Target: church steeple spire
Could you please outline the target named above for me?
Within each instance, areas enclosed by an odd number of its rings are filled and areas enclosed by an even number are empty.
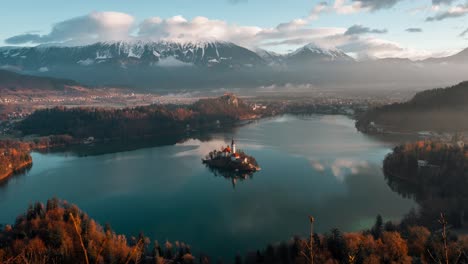
[[[232,137],[231,147],[232,153],[235,154],[236,152],[236,145],[234,140]]]

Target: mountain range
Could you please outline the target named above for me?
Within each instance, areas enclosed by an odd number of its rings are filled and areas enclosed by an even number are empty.
[[[227,68],[248,67],[264,64],[264,60],[254,52],[229,42],[189,42],[185,43],[171,42],[121,42],[102,42],[90,45],[73,47],[45,46],[13,48],[12,47],[0,49],[0,59],[3,66],[17,67],[26,70],[43,72],[52,71],[56,67],[77,65],[85,67],[100,65],[112,65],[124,68],[139,65],[159,67],[179,67],[188,66],[215,67]]]
[[[111,85],[160,90],[200,88],[258,87],[271,85],[298,84],[312,84],[320,86],[352,86],[361,87],[386,84],[396,86],[410,82],[421,84],[443,84],[468,79],[466,67],[468,63],[468,49],[447,58],[433,58],[421,61],[413,61],[405,59],[385,59],[366,61],[357,61],[339,49],[323,49],[311,43],[288,54],[280,54],[260,49],[253,51],[230,42],[212,41],[189,42],[183,43],[162,41],[158,42],[117,42],[102,42],[84,46],[64,47],[56,46],[16,47],[0,47],[0,68],[36,75],[72,79],[90,85]]]

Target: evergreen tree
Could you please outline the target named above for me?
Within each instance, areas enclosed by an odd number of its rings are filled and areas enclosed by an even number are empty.
[[[380,238],[382,234],[383,230],[383,220],[380,214],[376,217],[376,221],[373,227],[372,226],[371,232],[373,236],[376,240]]]
[[[346,248],[346,243],[344,239],[340,230],[336,228],[332,229],[331,233],[327,238],[327,247],[330,252],[334,258],[342,263],[347,259]]]

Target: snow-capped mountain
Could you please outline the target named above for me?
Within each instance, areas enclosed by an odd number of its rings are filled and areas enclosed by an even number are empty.
[[[151,66],[158,67],[195,66],[209,68],[237,69],[264,66],[306,64],[322,62],[332,62],[353,61],[353,59],[340,50],[323,49],[311,44],[305,46],[290,54],[283,55],[260,49],[253,51],[229,42],[212,41],[188,42],[183,43],[162,41],[158,42],[145,42],[141,41],[131,42],[102,42],[86,46],[66,47],[61,46],[11,47],[0,49],[0,67],[11,67],[30,72],[45,72],[52,71],[66,67],[86,67],[93,68],[118,67],[122,68],[135,67],[146,67]]]
[[[287,63],[291,65],[304,64],[316,63],[321,62],[354,62],[354,59],[342,51],[338,49],[327,49],[319,47],[312,43],[307,45],[306,45],[287,55],[285,59]]]
[[[341,50],[321,48],[313,44],[309,44],[285,55],[263,50],[253,51],[229,42],[215,41],[193,42],[136,42],[103,42],[85,46],[66,47],[62,46],[44,45],[33,47],[0,47],[0,69],[7,69],[28,74],[75,80],[86,85],[122,86],[146,89],[200,89],[236,87],[259,87],[280,84],[305,84],[313,83],[323,85],[330,83],[334,86],[341,84],[347,86],[351,84],[361,87],[372,85],[388,84],[393,87],[397,82],[402,87],[412,81],[420,88],[422,83],[433,86],[435,80],[444,83],[466,80],[466,67],[460,67],[468,64],[468,49],[450,57],[416,62],[400,59],[378,59],[370,61],[356,61]]]
[[[284,63],[285,55],[279,54],[272,51],[270,51],[258,48],[258,49],[255,50],[256,53],[271,66],[278,65],[280,65]]]
[[[291,53],[282,55],[274,52],[261,49],[257,49],[256,53],[266,61],[270,66],[277,65],[287,65],[291,66],[298,65],[305,65],[318,64],[328,62],[354,62],[355,60],[344,52],[338,49],[329,49],[321,48],[312,43],[311,43],[299,48]]]
[[[12,48],[0,50],[0,65],[15,66],[30,71],[47,70],[53,70],[54,67],[73,66],[94,66],[99,64],[126,67],[134,65],[143,66],[159,66],[163,67],[178,66],[191,66],[237,68],[264,65],[264,60],[252,51],[228,42],[188,42],[184,43],[172,42],[139,42],[103,42],[86,46],[68,47],[45,46]]]

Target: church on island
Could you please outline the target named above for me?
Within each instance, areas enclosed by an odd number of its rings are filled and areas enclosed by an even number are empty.
[[[232,139],[231,144],[231,146],[227,146],[220,152],[217,154],[225,157],[231,158],[232,161],[239,161],[241,157],[241,156],[236,150],[236,145],[234,139]],[[248,162],[248,158],[246,157],[245,156],[243,162]]]
[[[214,150],[209,153],[202,161],[207,165],[214,168],[230,170],[248,172],[252,172],[260,170],[256,161],[253,157],[247,155],[243,152],[238,152],[234,139],[232,139],[231,144],[221,148],[221,150]]]

